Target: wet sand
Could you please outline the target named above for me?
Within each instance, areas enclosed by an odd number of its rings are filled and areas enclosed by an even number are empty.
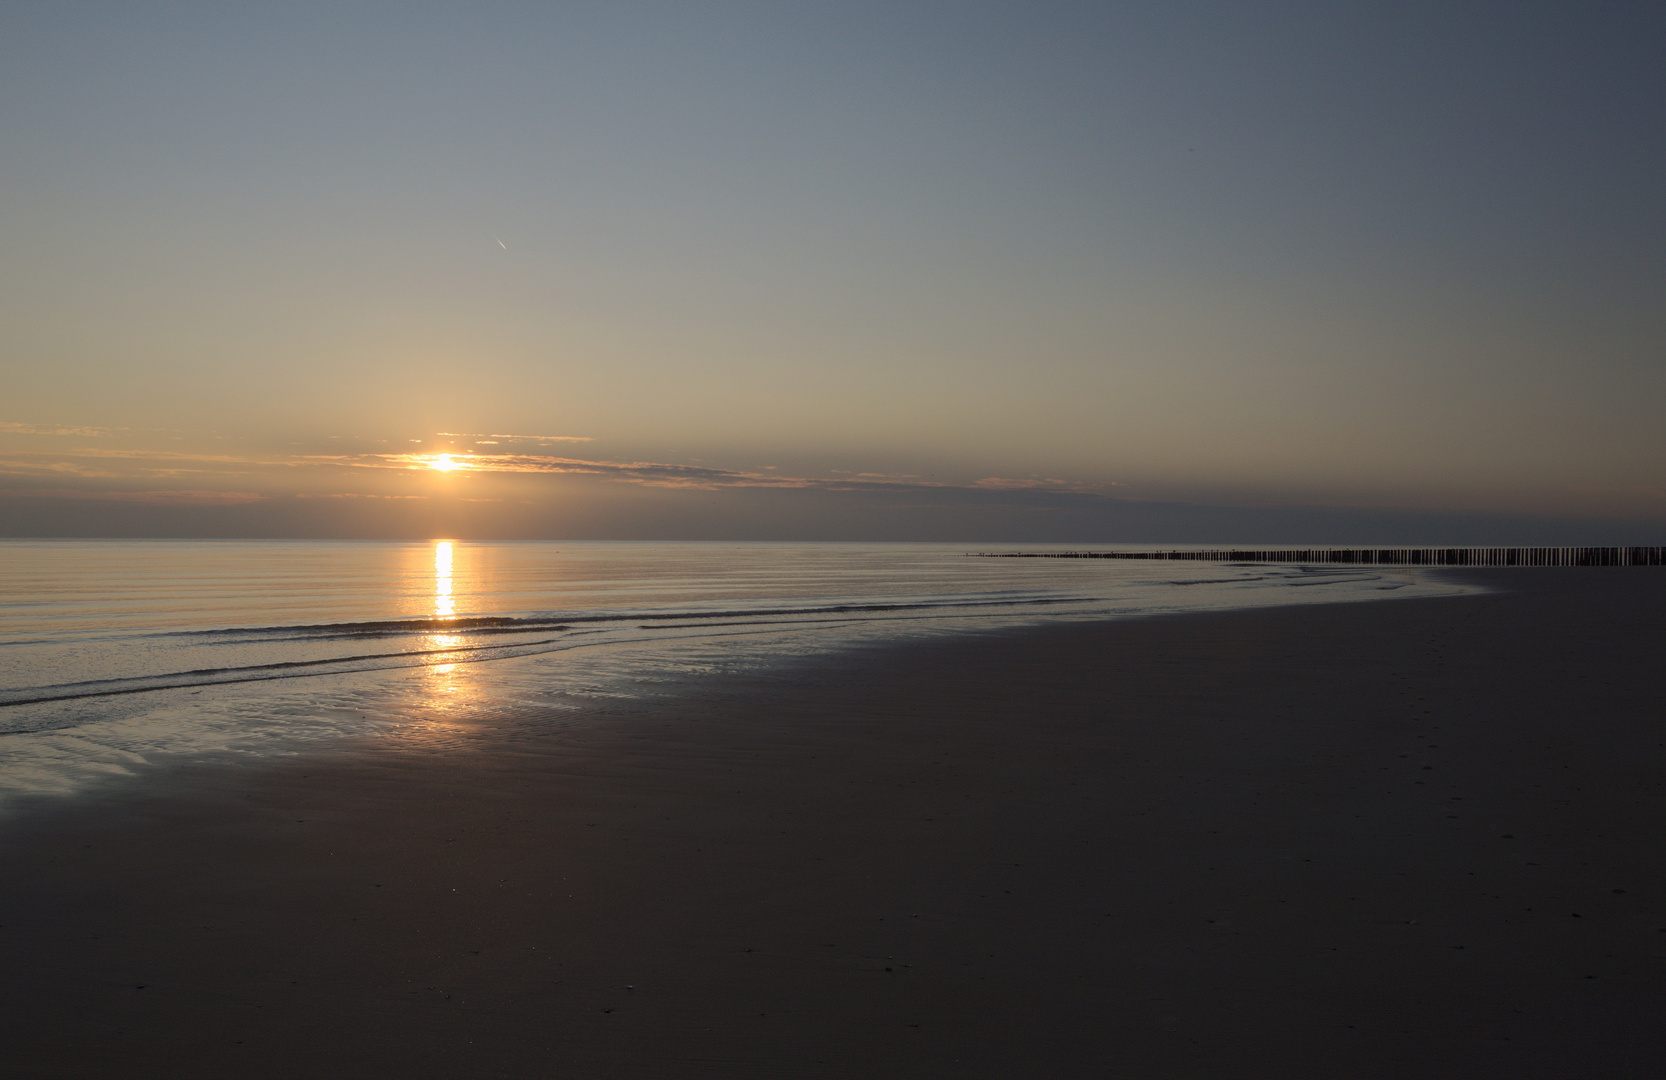
[[[673,701],[616,703],[578,722],[482,725],[441,749],[410,745],[257,768],[205,765],[30,810],[0,826],[0,1061],[7,1076],[732,1077],[821,1076],[1666,1076],[1666,572],[1643,568],[1465,572],[1498,592],[1483,596],[1268,610],[1049,628],[859,653],[704,686]]]

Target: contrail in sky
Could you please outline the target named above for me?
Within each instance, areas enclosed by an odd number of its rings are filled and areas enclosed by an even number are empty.
[[[507,248],[499,238],[493,237],[500,245],[506,252]]]

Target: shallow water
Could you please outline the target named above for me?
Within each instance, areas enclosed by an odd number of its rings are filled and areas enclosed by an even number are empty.
[[[1451,593],[1459,589],[1408,569],[970,558],[966,545],[655,543],[0,541],[0,795],[72,791],[88,780],[167,760],[210,753],[280,754],[370,732],[442,747],[476,717],[534,711],[547,718],[601,697],[662,693],[690,678],[759,667],[820,651],[1039,622]]]

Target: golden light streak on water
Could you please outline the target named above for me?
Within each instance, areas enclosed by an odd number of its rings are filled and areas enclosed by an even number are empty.
[[[448,540],[436,543],[434,556],[435,572],[435,618],[455,618],[455,603],[453,595],[453,579],[452,575],[453,545]]]

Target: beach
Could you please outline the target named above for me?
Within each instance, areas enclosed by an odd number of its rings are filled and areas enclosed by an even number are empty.
[[[239,766],[216,760],[25,807],[0,827],[0,1039],[9,1076],[1406,1076],[1652,1076],[1666,1063],[1666,677],[1666,574],[1651,568],[1451,571],[1488,593],[1074,623],[859,648],[705,682],[674,698],[593,702],[584,716],[510,724],[484,715],[427,740],[364,740],[338,752]]]

